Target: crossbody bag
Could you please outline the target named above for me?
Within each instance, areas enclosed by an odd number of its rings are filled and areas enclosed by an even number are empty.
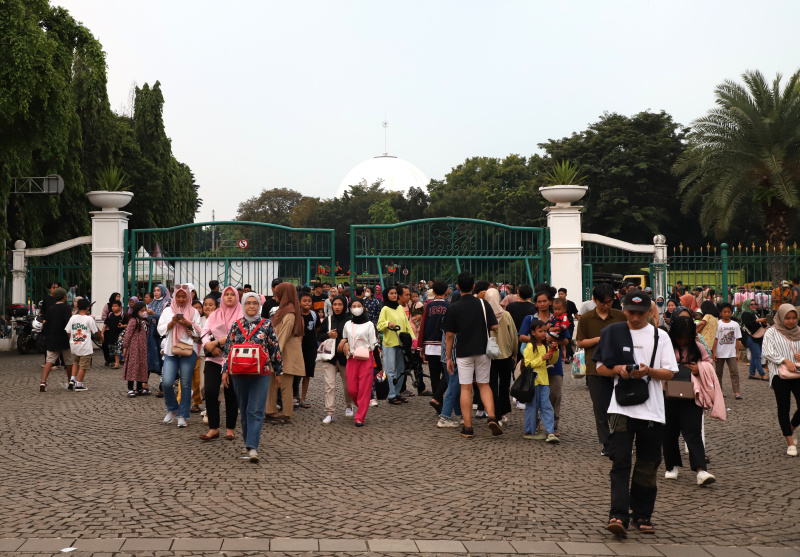
[[[623,406],[632,406],[641,404],[645,402],[649,399],[649,387],[650,377],[646,376],[643,378],[632,378],[627,379],[619,378],[615,387],[615,397],[618,405]],[[658,347],[658,328],[654,327],[654,346],[649,367],[653,367]]]

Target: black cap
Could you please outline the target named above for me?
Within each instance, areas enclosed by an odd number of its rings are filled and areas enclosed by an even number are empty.
[[[648,312],[651,308],[651,299],[649,295],[639,290],[635,290],[627,293],[622,304],[624,310]]]
[[[273,280],[271,284],[271,287],[274,288],[279,284],[283,282],[283,280],[279,278],[277,278]]]

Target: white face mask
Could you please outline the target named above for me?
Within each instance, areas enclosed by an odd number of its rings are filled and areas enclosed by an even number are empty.
[[[140,313],[138,314],[140,318],[146,318],[148,314],[147,313],[146,311],[142,312],[138,312]]]
[[[365,298],[367,298],[371,297],[371,294],[369,292],[365,292],[364,295]]]
[[[363,308],[361,307],[355,307],[351,309],[351,314],[356,317],[360,316],[363,312]]]

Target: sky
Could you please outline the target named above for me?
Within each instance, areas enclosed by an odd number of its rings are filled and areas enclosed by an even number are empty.
[[[50,0],[66,8],[100,40],[107,55],[109,98],[114,111],[125,111],[133,84],[161,82],[165,99],[164,120],[175,157],[192,168],[204,203],[195,221],[233,220],[239,203],[269,188],[287,187],[321,199],[335,196],[340,181],[353,166],[383,152],[384,118],[388,121],[388,152],[412,162],[430,178],[443,179],[446,173],[469,157],[537,154],[537,144],[584,130],[606,111],[630,115],[643,111],[666,111],[685,126],[714,107],[714,88],[725,79],[739,81],[743,71],[759,69],[771,80],[778,71],[787,76],[800,68],[796,41],[800,2],[768,0],[757,9],[747,0],[597,1],[364,1],[276,2],[270,1],[138,0],[132,3],[106,0]]]

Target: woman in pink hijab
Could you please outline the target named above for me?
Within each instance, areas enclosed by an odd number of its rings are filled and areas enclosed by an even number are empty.
[[[226,286],[222,292],[219,308],[210,315],[201,333],[202,338],[207,356],[204,370],[206,407],[209,431],[199,436],[201,440],[206,441],[219,438],[220,415],[219,392],[221,385],[221,371],[223,362],[222,351],[232,325],[239,319],[243,317],[243,311],[238,296],[237,290],[231,286]],[[225,439],[230,441],[235,439],[235,430],[238,412],[238,401],[232,385],[224,388],[226,419],[226,430]]]
[[[201,317],[199,312],[192,307],[192,296],[188,285],[177,285],[170,305],[163,310],[157,328],[159,335],[167,337],[164,346],[164,362],[162,376],[162,386],[167,413],[163,421],[165,425],[170,424],[178,417],[178,428],[187,428],[190,415],[191,396],[182,396],[179,404],[174,388],[174,380],[180,375],[181,392],[190,394],[192,387],[192,379],[198,355],[201,326]]]

